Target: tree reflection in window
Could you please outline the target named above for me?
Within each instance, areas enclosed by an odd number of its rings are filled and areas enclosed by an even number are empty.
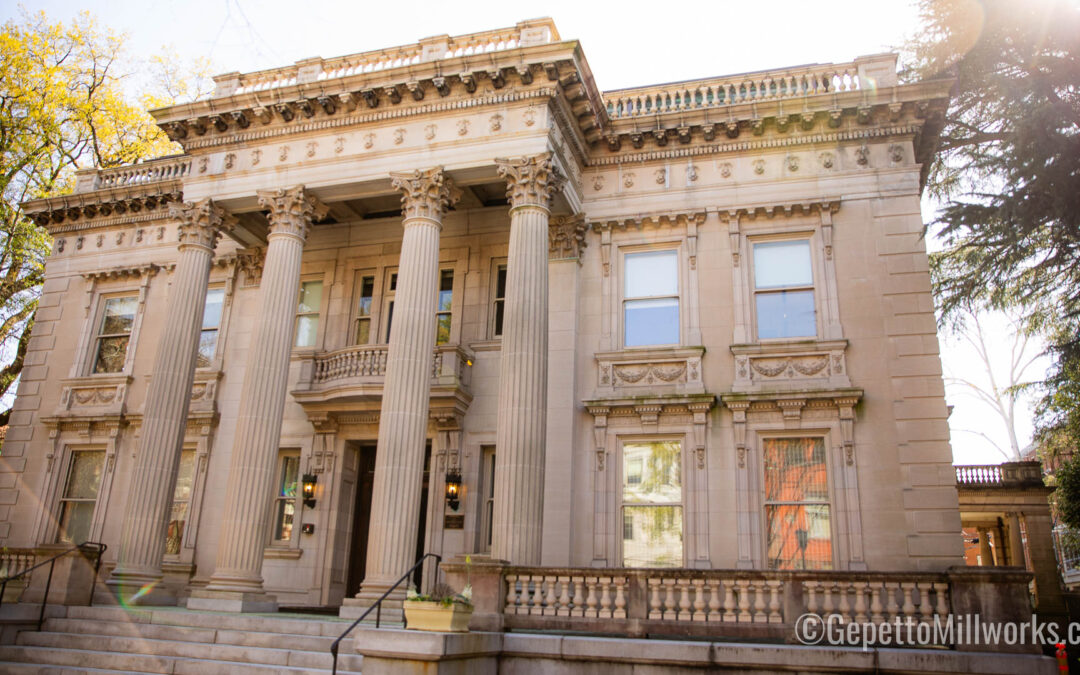
[[[681,445],[678,441],[631,442],[623,445],[622,509],[623,527],[623,564],[628,567],[679,567],[683,565],[683,517],[681,471]]]
[[[833,569],[833,553],[824,438],[778,438],[764,439],[762,444],[765,475],[765,506],[768,568],[773,569]]]

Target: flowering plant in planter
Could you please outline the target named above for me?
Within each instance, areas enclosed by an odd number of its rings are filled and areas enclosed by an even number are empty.
[[[452,588],[444,584],[437,584],[429,594],[421,594],[411,587],[407,592],[406,599],[403,605],[407,629],[444,632],[467,632],[469,620],[473,612],[471,585],[467,585],[460,593],[455,593]]]

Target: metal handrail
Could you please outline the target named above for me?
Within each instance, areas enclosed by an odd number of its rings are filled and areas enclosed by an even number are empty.
[[[49,564],[49,572],[37,624],[37,630],[41,631],[43,625],[45,610],[47,605],[55,563],[59,559],[76,551],[87,553],[85,549],[89,548],[91,552],[96,552],[96,558],[94,570],[94,578],[91,584],[91,591],[88,605],[92,605],[93,598],[102,559],[104,553],[107,549],[107,545],[99,542],[83,542],[83,543],[59,553],[44,561],[13,575],[0,580],[0,607],[3,603],[3,598],[8,582],[12,581],[30,573],[34,570]]]
[[[404,581],[410,577],[429,557],[433,557],[438,565],[441,561],[441,556],[433,553],[426,553],[403,575],[370,607],[345,630],[331,645],[330,650],[333,656],[332,675],[336,675],[336,671],[339,646],[342,640],[374,610],[376,610],[376,628],[380,627],[381,615],[381,603]]]

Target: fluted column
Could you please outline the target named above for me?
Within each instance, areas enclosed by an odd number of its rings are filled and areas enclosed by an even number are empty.
[[[325,216],[328,208],[301,187],[258,192],[259,204],[269,210],[270,234],[260,287],[260,304],[249,349],[231,459],[215,569],[207,588],[191,592],[188,608],[230,611],[273,611],[276,607],[275,598],[264,593],[261,569],[271,521],[270,516],[284,405],[287,394],[287,378],[292,345],[303,247],[312,222]]]
[[[179,252],[162,333],[159,340],[146,400],[142,429],[127,497],[117,565],[108,583],[125,603],[174,604],[175,600],[156,586],[163,576],[161,566],[195,371],[197,350],[214,248],[222,233],[234,225],[235,219],[208,198],[194,204],[172,205],[170,215],[181,222]]]
[[[424,456],[436,329],[436,312],[439,275],[438,256],[443,213],[460,198],[460,192],[439,166],[428,170],[391,174],[393,187],[402,192],[403,234],[379,425],[365,578],[357,598],[345,600],[341,616],[351,616],[359,608],[380,595],[414,564],[420,509]]]
[[[493,524],[492,558],[518,565],[539,565],[541,561],[546,422],[547,384],[549,205],[551,194],[562,181],[554,173],[549,153],[511,160],[497,159],[499,174],[508,180],[511,224],[501,355],[496,444],[496,465]]]

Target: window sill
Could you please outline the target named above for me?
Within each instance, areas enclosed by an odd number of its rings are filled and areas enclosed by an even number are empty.
[[[469,348],[475,352],[494,351],[501,351],[501,337],[488,340],[480,341],[469,343]]]
[[[702,358],[705,352],[705,347],[661,347],[632,348],[614,352],[600,352],[595,355],[598,368],[597,396],[609,396],[621,393],[635,393],[644,390],[696,394],[704,393]]]
[[[272,546],[264,548],[264,559],[294,560],[298,559],[302,556],[303,550],[299,548],[287,548],[276,546]]]
[[[125,410],[126,394],[133,378],[130,374],[122,373],[118,374],[97,374],[61,380],[62,388],[59,405],[56,410],[56,415],[101,414],[120,414]]]

